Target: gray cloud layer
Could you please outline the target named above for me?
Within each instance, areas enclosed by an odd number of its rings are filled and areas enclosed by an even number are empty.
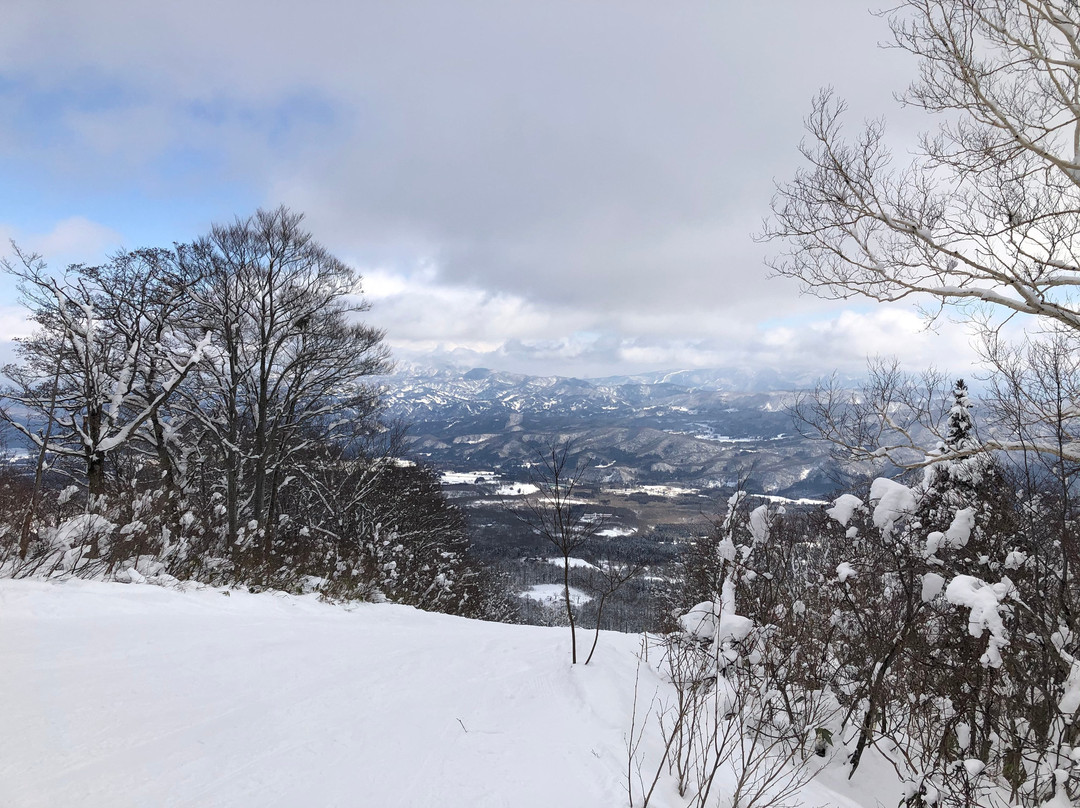
[[[618,370],[621,365],[822,360],[822,341],[842,331],[833,309],[798,297],[792,284],[766,279],[761,248],[749,239],[767,211],[773,180],[795,170],[802,117],[816,88],[830,83],[868,115],[887,109],[914,69],[897,54],[875,47],[888,30],[857,1],[765,0],[758,3],[620,0],[324,2],[194,2],[166,4],[98,0],[90,4],[14,0],[0,35],[0,146],[68,185],[123,181],[155,188],[166,217],[170,192],[224,182],[247,188],[267,205],[284,202],[307,212],[313,231],[337,251],[367,269],[377,319],[404,353],[451,352],[503,362]],[[137,240],[121,220],[103,223]],[[221,215],[208,198],[206,216]]]

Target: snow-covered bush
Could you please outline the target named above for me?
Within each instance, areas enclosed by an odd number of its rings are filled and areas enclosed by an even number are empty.
[[[688,578],[698,596],[711,584],[714,595],[686,601],[681,622],[693,644],[711,643],[728,685],[749,671],[758,670],[785,708],[807,694],[829,694],[839,709],[829,734],[853,773],[867,754],[886,757],[901,775],[897,798],[910,806],[1036,806],[1049,799],[1075,798],[1080,772],[1072,753],[1079,745],[1080,676],[1074,606],[1080,599],[1072,554],[1071,496],[1053,494],[1053,477],[999,458],[970,454],[970,412],[965,389],[958,384],[935,465],[901,480],[877,479],[863,489],[843,493],[822,510],[758,511],[758,529],[751,528],[750,504],[735,500],[714,536],[689,557],[696,562],[707,544],[711,553]],[[736,583],[739,610],[729,611],[726,587]],[[734,632],[735,616],[753,621],[749,632]]]
[[[832,735],[840,730],[841,707],[829,685],[798,674],[801,667],[811,664],[798,633],[805,623],[805,606],[800,610],[789,596],[792,591],[804,591],[807,560],[819,551],[793,532],[794,521],[781,510],[765,505],[753,507],[745,496],[738,492],[728,500],[726,514],[715,522],[712,538],[696,546],[687,559],[689,592],[710,596],[685,609],[678,619],[680,630],[667,636],[663,658],[664,674],[675,687],[676,699],[658,717],[667,742],[667,760],[683,795],[691,797],[691,805],[782,806],[820,769],[824,757],[831,755]]]

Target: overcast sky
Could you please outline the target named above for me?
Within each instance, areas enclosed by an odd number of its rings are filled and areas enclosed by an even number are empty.
[[[583,376],[672,368],[759,365],[821,371],[859,369],[868,354],[898,354],[911,364],[963,367],[971,353],[964,332],[948,324],[930,334],[913,308],[827,303],[800,295],[795,283],[769,278],[762,259],[774,247],[753,243],[777,182],[798,167],[802,121],[818,88],[829,84],[850,101],[853,123],[884,114],[901,149],[924,122],[892,101],[916,73],[907,55],[878,47],[889,27],[860,0],[641,0],[426,0],[307,2],[5,0],[0,31],[0,237],[44,254],[52,266],[95,261],[110,250],[188,240],[216,222],[283,204],[304,212],[315,236],[364,275],[371,321],[384,328],[396,356],[411,361],[448,360],[503,369]],[[9,283],[0,287],[0,333],[9,337],[25,329]]]

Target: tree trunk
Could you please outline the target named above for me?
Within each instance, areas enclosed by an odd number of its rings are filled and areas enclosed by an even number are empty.
[[[568,555],[564,555],[564,599],[571,633],[572,643],[572,664],[576,664],[577,660],[576,649],[576,631],[570,593],[569,580],[569,575],[570,563]]]
[[[105,501],[106,482],[105,471],[105,455],[98,451],[89,451],[86,456],[87,479],[88,485],[88,510],[92,513],[100,513]]]

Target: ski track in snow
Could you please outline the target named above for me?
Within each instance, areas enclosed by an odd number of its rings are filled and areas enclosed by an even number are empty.
[[[304,597],[204,589],[186,592],[147,585],[0,580],[0,804],[3,808],[169,806],[330,806],[365,808],[611,808],[626,805],[626,737],[629,732],[640,636],[603,632],[592,665],[570,666],[568,630],[494,624],[420,612],[395,605],[332,606]],[[806,806],[873,806],[877,800],[859,799],[859,788],[837,777],[832,791],[813,784],[802,795]],[[639,686],[639,727],[652,694],[664,686],[657,674],[643,664]],[[651,804],[663,808],[686,805],[669,784],[661,784]],[[580,631],[578,653],[587,656],[593,633]]]
[[[593,666],[570,668],[567,632],[503,626],[417,612],[404,606],[364,605],[351,610],[319,604],[310,598],[280,598],[242,593],[172,592],[156,588],[72,582],[1,581],[0,586],[0,710],[6,729],[0,740],[0,806],[315,806],[606,806],[623,804],[622,759],[609,753],[622,745],[622,726],[607,726],[602,736],[574,731],[585,713],[610,700],[612,671],[596,664],[614,646],[636,647],[636,637],[604,636]]]

